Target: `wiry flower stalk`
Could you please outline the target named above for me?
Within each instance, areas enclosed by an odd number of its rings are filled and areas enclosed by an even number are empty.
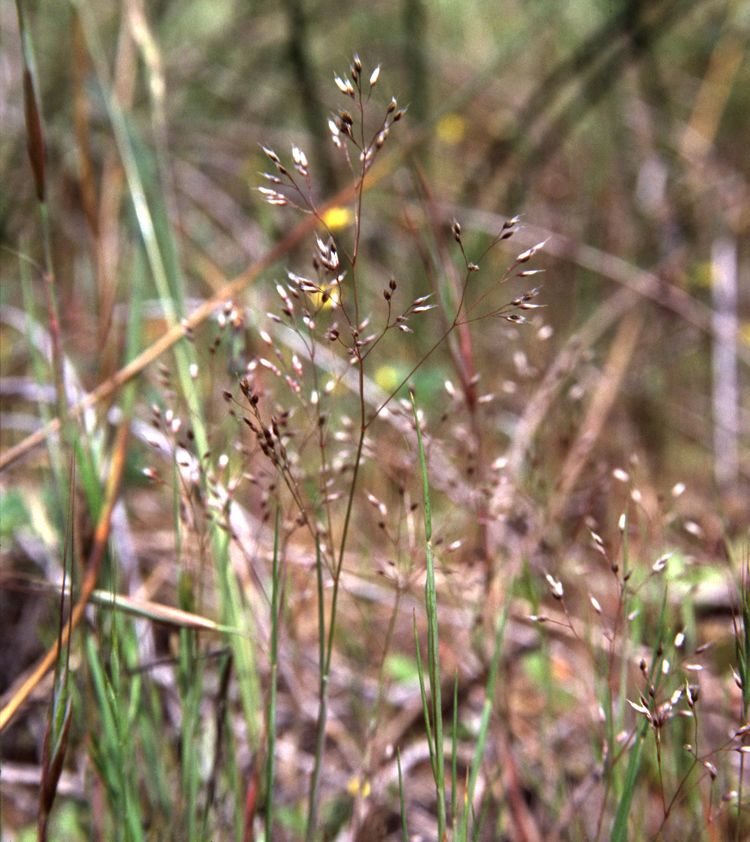
[[[453,224],[453,234],[465,262],[465,276],[457,309],[431,347],[381,404],[368,414],[365,385],[366,367],[385,336],[393,330],[410,335],[414,320],[436,307],[429,295],[417,297],[401,311],[396,306],[398,283],[392,276],[382,293],[386,308],[374,330],[370,328],[371,315],[364,316],[364,301],[358,272],[366,175],[388,138],[392,127],[404,117],[394,97],[373,130],[368,128],[371,97],[380,77],[379,66],[365,79],[360,58],[355,55],[346,78],[336,75],[333,79],[340,93],[349,100],[348,107],[339,109],[328,123],[333,143],[343,156],[354,182],[353,238],[347,247],[315,204],[307,156],[298,146],[291,147],[292,166],[285,165],[274,149],[263,148],[275,171],[263,175],[271,184],[257,189],[271,205],[289,206],[316,217],[326,234],[316,236],[310,276],[302,276],[289,272],[287,282],[276,285],[282,307],[270,316],[273,322],[297,332],[305,347],[309,364],[293,363],[291,368],[269,333],[261,332],[261,339],[275,350],[275,360],[259,358],[251,363],[241,381],[241,389],[250,406],[250,416],[242,416],[262,453],[283,480],[298,511],[298,521],[310,531],[317,548],[319,577],[326,567],[332,583],[327,623],[320,619],[321,657],[318,734],[323,735],[342,569],[348,544],[369,429],[398,392],[456,329],[485,318],[500,318],[517,323],[525,321],[523,312],[537,307],[538,288],[531,289],[509,302],[479,310],[496,288],[512,278],[531,276],[537,272],[524,267],[545,243],[523,252],[490,288],[475,294],[479,265],[466,256],[459,223]],[[301,438],[291,430],[291,412],[281,416],[277,409],[261,411],[260,371],[286,382],[307,419],[313,422],[319,454],[317,499],[308,500],[299,471],[299,457],[292,458],[288,446]],[[357,373],[358,422],[346,436],[347,454],[344,462],[346,489],[340,494],[334,487],[336,458],[331,456],[331,431],[337,383],[352,366]],[[317,813],[317,793],[324,741],[319,738],[310,795],[307,839],[313,838]],[[318,361],[323,353],[336,363],[338,373],[326,384],[322,383]],[[512,237],[518,227],[518,218],[509,219],[479,260],[495,245]],[[344,503],[337,535],[334,508],[340,499]],[[308,376],[313,388],[303,385]]]

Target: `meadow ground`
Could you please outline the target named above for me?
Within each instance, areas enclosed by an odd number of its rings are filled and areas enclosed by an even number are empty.
[[[58,4],[43,13],[21,1],[0,7],[0,122],[0,836],[1,840],[461,840],[749,840],[746,763],[750,673],[748,379],[748,3],[713,0],[547,3],[427,2],[325,3],[138,3]]]

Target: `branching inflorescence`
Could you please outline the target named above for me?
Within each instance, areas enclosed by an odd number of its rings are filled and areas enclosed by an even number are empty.
[[[286,281],[276,285],[281,307],[268,315],[273,324],[292,330],[298,350],[289,357],[269,331],[261,330],[260,338],[272,351],[272,359],[260,355],[250,362],[239,383],[253,417],[244,420],[255,436],[260,449],[280,473],[303,511],[297,458],[292,458],[284,441],[296,437],[300,448],[311,436],[290,431],[291,409],[274,408],[263,421],[261,408],[266,375],[283,380],[304,413],[308,430],[315,430],[320,453],[319,494],[312,509],[344,495],[351,505],[367,429],[420,367],[456,328],[487,318],[500,318],[516,324],[525,322],[525,311],[536,308],[537,287],[498,305],[491,299],[498,287],[513,278],[529,278],[542,270],[526,268],[528,263],[545,244],[540,243],[518,255],[506,271],[488,288],[478,290],[479,263],[491,249],[517,233],[519,218],[508,219],[476,262],[467,256],[459,222],[453,221],[450,232],[458,244],[464,265],[464,276],[455,312],[446,317],[434,343],[386,398],[369,405],[365,395],[365,372],[371,356],[388,332],[413,333],[415,318],[437,307],[431,294],[418,296],[402,309],[397,308],[398,282],[392,275],[382,290],[385,312],[364,314],[365,303],[358,270],[366,177],[392,128],[406,113],[393,97],[372,129],[370,118],[373,93],[380,75],[379,66],[365,79],[359,57],[355,55],[347,78],[335,77],[336,88],[349,100],[349,107],[338,110],[329,122],[332,141],[344,158],[353,180],[353,209],[347,213],[354,224],[350,242],[345,242],[330,223],[330,215],[316,203],[307,154],[293,145],[290,166],[271,148],[263,148],[275,171],[262,174],[271,185],[257,188],[269,204],[290,207],[316,217],[323,233],[316,235],[311,271],[304,276],[288,270]],[[334,401],[346,390],[358,397],[360,436],[343,467],[350,470],[348,495],[331,492],[333,465],[330,443]],[[338,550],[343,553],[346,526]],[[350,438],[339,430],[340,439]],[[355,378],[347,377],[352,368]]]

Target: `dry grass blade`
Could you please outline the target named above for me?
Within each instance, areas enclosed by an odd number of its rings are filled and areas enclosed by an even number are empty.
[[[61,651],[68,643],[71,634],[81,621],[91,593],[95,590],[108,543],[112,513],[119,496],[120,486],[125,468],[129,435],[127,418],[120,424],[113,448],[112,461],[99,520],[96,526],[92,547],[87,564],[79,595],[73,608],[70,620],[63,628],[57,641],[12,694],[11,699],[0,712],[0,732],[4,729],[33,690],[55,663]]]

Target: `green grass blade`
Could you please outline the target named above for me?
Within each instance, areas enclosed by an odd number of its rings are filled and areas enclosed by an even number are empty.
[[[144,840],[143,821],[137,783],[134,779],[138,766],[134,756],[134,745],[130,737],[128,705],[121,695],[120,673],[117,634],[113,632],[110,660],[110,679],[93,636],[86,637],[87,661],[94,686],[99,722],[92,724],[95,729],[91,746],[93,759],[107,793],[111,816],[118,818],[114,825],[115,839],[125,842],[140,842]]]
[[[627,825],[633,796],[637,783],[645,737],[648,731],[648,722],[644,721],[637,731],[634,744],[631,749],[622,792],[619,802],[609,842],[625,842],[627,838]]]
[[[609,842],[625,842],[627,835],[627,825],[633,798],[636,789],[645,739],[649,729],[649,722],[645,720],[636,730],[634,744],[631,749],[622,789]],[[662,675],[661,667],[664,659],[663,642],[666,635],[666,620],[667,594],[665,590],[662,606],[657,628],[657,638],[653,648],[653,652],[648,677],[648,684],[654,688],[649,707],[653,712],[659,682]]]
[[[468,825],[469,813],[472,808],[479,773],[488,737],[492,711],[495,697],[495,690],[499,674],[500,658],[505,629],[510,610],[511,596],[513,592],[513,587],[511,583],[497,627],[492,663],[491,664],[479,728],[476,741],[467,790],[465,808],[461,822],[461,830],[459,838],[464,840],[468,838]]]
[[[399,789],[400,811],[402,822],[402,831],[404,842],[409,842],[409,837],[407,828],[406,813],[405,800],[402,774],[400,750],[397,750],[397,762]]]
[[[456,668],[454,682],[453,705],[452,740],[451,753],[451,812],[454,829],[454,839],[455,837],[455,828],[457,824],[457,753],[458,727],[458,671]]]
[[[419,680],[424,720],[431,763],[433,771],[433,778],[437,778],[437,761],[434,744],[432,736],[432,720],[424,676],[424,669],[422,664],[418,633],[416,621],[416,616],[414,616],[414,629],[415,645],[417,665],[417,672]]]
[[[434,760],[433,767],[437,797],[438,835],[441,840],[446,832],[446,808],[441,686],[440,675],[439,636],[433,548],[431,539],[432,531],[430,496],[426,461],[418,414],[413,392],[411,396],[413,413],[416,428],[424,499],[425,548],[426,552],[427,570],[425,589],[425,598],[428,623],[428,672],[431,696],[431,706],[434,731]]]

